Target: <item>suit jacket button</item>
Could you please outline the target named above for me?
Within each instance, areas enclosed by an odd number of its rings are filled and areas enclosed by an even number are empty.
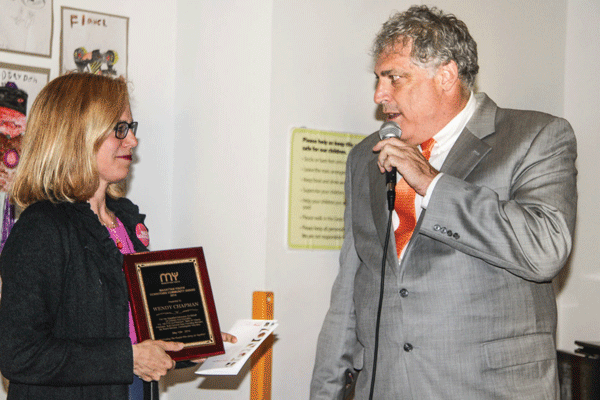
[[[441,226],[437,224],[435,225],[434,226],[434,231],[439,231],[441,228]]]
[[[460,237],[458,233],[454,233],[453,236],[453,238],[458,240]]]
[[[413,346],[409,343],[405,343],[403,347],[403,348],[405,352],[409,352],[413,350]]]
[[[442,227],[440,231],[441,231],[442,234],[445,234],[447,232],[447,228],[446,227]]]
[[[399,293],[400,293],[400,296],[404,298],[408,297],[409,293],[410,292],[406,289],[405,288],[401,289]]]
[[[448,236],[451,237],[452,237],[453,233],[452,230],[448,230],[447,233]]]

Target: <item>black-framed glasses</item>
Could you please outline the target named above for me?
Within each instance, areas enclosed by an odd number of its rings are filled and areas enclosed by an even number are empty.
[[[138,126],[138,122],[136,121],[131,122],[133,123],[129,123],[125,121],[121,121],[117,123],[117,124],[114,128],[116,138],[121,139],[121,140],[125,139],[129,131],[130,129],[135,137],[136,135],[137,128]]]

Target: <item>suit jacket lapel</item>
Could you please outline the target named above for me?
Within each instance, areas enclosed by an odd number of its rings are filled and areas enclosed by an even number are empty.
[[[444,173],[446,173],[460,179],[466,178],[469,174],[486,154],[491,150],[490,146],[478,138],[466,128],[465,128],[452,148],[440,170]]]
[[[440,170],[444,173],[451,175],[460,179],[465,179],[468,175],[491,149],[489,145],[481,140],[489,135],[494,133],[495,127],[495,116],[497,108],[496,104],[483,93],[475,94],[478,103],[478,107],[450,151]]]

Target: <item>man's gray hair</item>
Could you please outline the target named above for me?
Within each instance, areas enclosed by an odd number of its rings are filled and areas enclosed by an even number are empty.
[[[479,69],[476,43],[471,36],[465,23],[459,20],[453,14],[445,14],[440,10],[434,7],[430,8],[426,6],[413,6],[406,11],[394,15],[383,25],[374,42],[372,52],[375,59],[387,51],[393,51],[395,46],[412,44],[411,57],[414,62],[423,67],[431,67],[436,68],[453,60],[457,64],[459,76],[465,87],[469,89],[473,88],[475,77]]]

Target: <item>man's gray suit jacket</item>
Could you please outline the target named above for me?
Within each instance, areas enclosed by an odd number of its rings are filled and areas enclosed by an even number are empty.
[[[477,94],[478,107],[450,152],[441,169],[444,174],[435,187],[426,210],[422,213],[400,264],[397,255],[392,231],[387,256],[384,303],[381,322],[375,392],[374,399],[495,399],[555,399],[558,391],[555,342],[556,306],[551,280],[564,265],[571,249],[576,212],[576,141],[571,127],[566,120],[538,112],[501,109],[484,94]],[[347,163],[346,183],[345,238],[340,257],[340,269],[332,290],[331,304],[320,334],[311,388],[311,399],[339,399],[344,387],[344,372],[348,369],[361,370],[356,385],[356,399],[368,399],[371,376],[382,257],[388,219],[385,179],[378,169],[372,148],[380,139],[375,132],[351,150]]]

